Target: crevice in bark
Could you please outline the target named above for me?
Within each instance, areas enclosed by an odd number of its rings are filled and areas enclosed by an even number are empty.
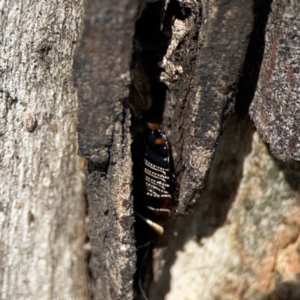
[[[153,3],[149,3],[143,12],[141,17],[136,23],[136,30],[134,38],[134,51],[132,59],[132,82],[129,100],[129,104],[133,113],[133,128],[137,120],[148,121],[154,121],[158,123],[162,123],[163,114],[166,98],[166,94],[168,87],[164,83],[160,81],[160,75],[162,71],[160,65],[166,53],[172,37],[172,26],[174,19],[184,20],[189,17],[191,12],[189,8],[181,7],[177,1],[170,1],[166,10],[164,10],[164,1],[160,1]]]
[[[269,14],[271,10],[271,6],[272,0],[262,0],[264,1],[255,0],[253,9],[254,19],[254,25],[253,30],[251,34],[244,65],[241,77],[238,84],[238,92],[236,96],[235,110],[237,114],[241,117],[245,117],[248,113],[250,105],[253,99],[257,84],[261,66],[263,58],[265,43],[265,30],[267,23]]]
[[[88,291],[88,298],[89,300],[93,300],[93,298],[94,292],[92,291],[92,287],[95,286],[95,280],[91,266],[92,253],[91,249],[90,238],[88,234],[89,230],[89,203],[86,192],[84,194],[85,224],[85,229],[86,233],[84,245],[84,256],[87,276],[89,280]],[[85,167],[87,173],[87,171],[88,162],[86,159],[85,161]]]
[[[129,99],[129,103],[132,113],[132,122],[131,131],[134,141],[138,139],[145,129],[145,122],[150,122],[163,123],[163,118],[168,88],[166,84],[161,81],[160,76],[163,70],[161,66],[162,61],[167,52],[172,36],[172,25],[175,19],[183,20],[190,16],[191,11],[190,8],[181,6],[179,2],[171,0],[166,9],[164,0],[152,3],[148,3],[141,16],[136,23],[136,29],[133,43],[134,47],[131,67],[132,81]],[[143,293],[147,294],[148,288],[152,280],[152,250],[157,241],[151,228],[143,221],[136,217],[135,228],[137,251],[137,270],[134,281],[135,293],[135,299],[145,299]],[[143,201],[142,197],[135,191],[133,191],[134,198],[134,202]],[[132,144],[132,158],[139,154],[134,142]],[[134,174],[134,176],[142,176],[142,174]]]

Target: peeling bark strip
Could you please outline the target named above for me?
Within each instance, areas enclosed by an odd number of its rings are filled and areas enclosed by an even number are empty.
[[[177,171],[182,170],[180,177],[180,182],[179,210],[183,211],[195,205],[200,198],[221,130],[222,121],[229,110],[235,93],[238,80],[241,73],[253,21],[252,2],[247,0],[232,0],[230,1],[203,1],[201,7],[199,3],[188,1],[180,2],[181,11],[185,11],[185,15],[176,18],[172,26],[172,32],[168,49],[162,63],[164,69],[161,75],[161,79],[168,87],[164,126],[169,128],[169,132],[163,128],[170,138],[174,160]]]
[[[293,159],[300,160],[300,102],[299,98],[300,80],[299,62],[300,52],[300,26],[299,3],[296,1],[281,1],[273,0],[265,37],[266,43],[264,57],[258,82],[256,93],[250,109],[250,114],[256,126],[258,131],[269,145],[273,154],[280,159],[285,160]]]
[[[129,131],[129,111],[124,108],[124,100],[128,98],[130,81],[130,66],[132,51],[132,39],[134,31],[135,16],[137,11],[137,2],[130,0],[106,0],[102,1],[86,1],[84,27],[74,66],[75,70],[75,79],[78,90],[79,104],[79,121],[78,126],[79,148],[79,154],[88,159],[89,165],[87,176],[87,191],[89,210],[89,234],[92,251],[90,267],[93,284],[93,293],[94,299],[133,299],[132,285],[135,268],[135,250],[133,236],[133,202],[130,198],[131,192],[131,171],[132,167],[130,150],[131,138]]]

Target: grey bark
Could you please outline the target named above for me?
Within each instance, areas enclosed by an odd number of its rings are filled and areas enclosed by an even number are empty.
[[[284,160],[300,160],[300,134],[299,130],[300,116],[299,84],[300,80],[299,64],[300,46],[300,34],[299,30],[300,26],[299,3],[296,1],[272,1],[272,10],[266,30],[265,39],[265,53],[262,64],[256,92],[251,108],[250,114],[258,131],[263,137],[266,142],[270,144],[271,152],[278,158]]]
[[[87,272],[83,248],[85,243],[84,176],[85,162],[77,156],[76,122],[77,118],[77,98],[72,79],[72,64],[83,11],[81,1],[2,1],[0,5],[1,9],[0,84],[0,204],[0,299],[87,299],[88,295]]]

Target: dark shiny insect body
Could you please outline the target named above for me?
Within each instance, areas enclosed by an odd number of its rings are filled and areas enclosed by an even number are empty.
[[[147,122],[146,125],[147,126],[146,130],[138,140],[136,146],[136,151],[133,158],[134,166],[134,188],[136,192],[135,195],[135,211],[136,215],[149,225],[154,231],[160,235],[164,232],[164,226],[165,222],[172,214],[174,190],[175,190],[175,178],[173,170],[170,150],[168,141],[166,135],[160,131],[160,124]]]

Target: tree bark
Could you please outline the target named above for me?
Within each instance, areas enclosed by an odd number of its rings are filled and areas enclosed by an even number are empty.
[[[0,207],[1,239],[0,248],[1,258],[0,285],[0,299],[88,299],[87,271],[83,249],[86,237],[85,231],[84,176],[85,162],[77,156],[76,122],[77,118],[77,98],[72,79],[72,63],[82,17],[82,3],[78,1],[51,2],[47,1],[1,1],[1,42],[0,51],[1,55],[0,120]]]
[[[270,144],[271,151],[277,158],[287,161],[291,159],[300,160],[300,133],[299,129],[300,117],[300,110],[299,89],[300,81],[299,62],[298,58],[300,54],[300,33],[298,29],[300,28],[299,3],[296,1],[273,1],[272,5],[272,9],[266,29],[265,39],[266,45],[256,92],[251,107],[250,114],[258,131],[263,137],[266,142]]]
[[[0,132],[1,254],[1,299],[88,299],[87,269],[89,263],[90,286],[93,299],[146,299],[179,299],[299,299],[300,245],[299,198],[299,149],[297,88],[298,62],[299,9],[295,1],[287,1],[281,6],[278,0],[250,1],[242,0],[158,1],[104,0],[100,2],[87,0],[84,4],[84,20],[81,28],[83,2],[22,2],[22,6],[9,1],[1,5],[2,13]],[[154,241],[145,233],[144,239],[154,245],[148,252],[150,258],[136,254],[142,250],[135,247],[133,196],[132,178],[144,174],[132,174],[131,143],[146,120],[156,120],[167,135],[171,146],[177,184],[176,212],[184,216],[168,222],[163,236]],[[79,154],[88,159],[86,191],[89,218],[88,231],[92,253],[88,261],[82,252],[85,240],[83,177],[85,163],[76,156],[76,123],[77,99],[72,80],[73,54],[78,40],[79,47],[75,57],[74,72],[79,105],[78,130]]]
[[[130,66],[132,51],[132,41],[134,30],[134,18],[137,12],[137,2],[129,0],[106,0],[101,2],[93,1],[85,1],[85,10],[84,27],[80,44],[76,56],[74,68],[75,81],[78,88],[79,110],[78,134],[79,138],[79,154],[88,159],[87,186],[89,221],[89,235],[91,246],[90,271],[93,295],[94,299],[133,299],[133,277],[135,270],[135,254],[133,224],[133,201],[131,196],[132,166],[130,149],[131,139],[129,130],[130,122],[130,115],[124,101],[129,97],[130,73]]]

